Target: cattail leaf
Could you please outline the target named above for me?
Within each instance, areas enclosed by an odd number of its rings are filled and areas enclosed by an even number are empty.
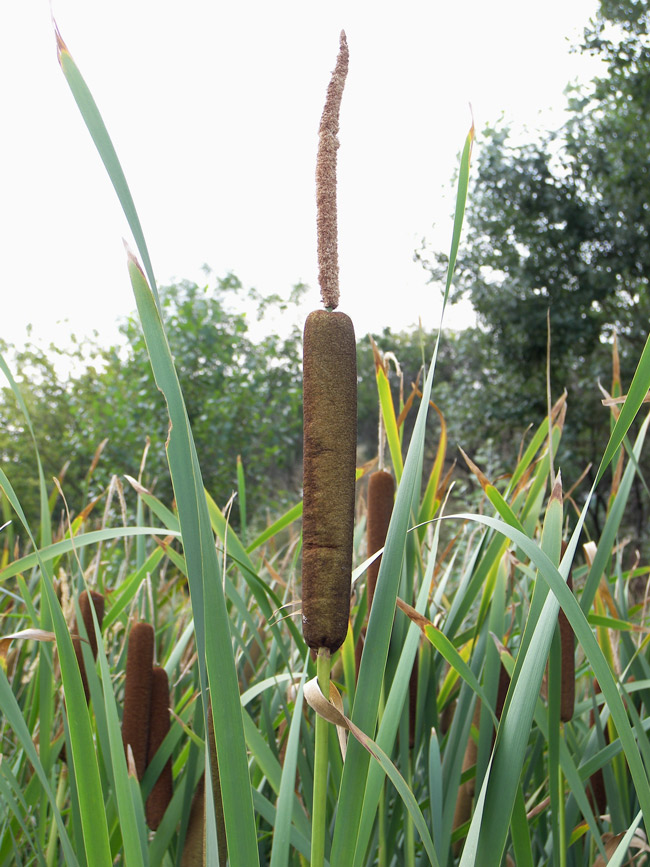
[[[431,625],[425,627],[423,631],[427,638],[449,664],[454,671],[467,683],[486,708],[490,709],[490,704],[479,682],[465,661],[442,631]],[[496,729],[498,722],[492,711],[491,714],[493,723]]]
[[[520,785],[517,791],[512,817],[511,828],[510,827],[514,853],[517,867],[534,867],[534,862],[531,844],[530,833],[530,829],[526,812],[526,806],[522,790]]]
[[[382,367],[376,367],[376,378],[380,407],[394,471],[398,485],[403,472],[403,464],[401,444],[393,400],[387,375]]]
[[[122,207],[144,265],[157,307],[160,308],[153,270],[141,225],[124,173],[110,137],[95,101],[88,87],[61,36],[55,23],[59,64],[84,121],[105,167]]]
[[[592,605],[595,595],[612,553],[628,499],[637,472],[636,465],[640,457],[650,420],[650,414],[644,421],[639,430],[633,449],[632,454],[634,461],[630,461],[626,467],[619,489],[614,501],[610,506],[607,516],[589,572],[581,595],[580,604],[583,612],[588,612]]]
[[[270,863],[270,867],[283,867],[288,863],[290,846],[290,833],[292,825],[292,816],[296,809],[295,783],[300,730],[302,715],[304,686],[307,673],[309,655],[306,654],[304,667],[294,705],[283,766],[278,799],[276,807],[276,822],[274,826],[273,844]]]
[[[104,630],[108,630],[121,616],[136,595],[147,576],[153,573],[165,555],[163,549],[159,547],[154,549],[141,566],[126,577],[122,582],[108,597],[109,607],[105,615],[103,625]]]
[[[3,581],[20,573],[28,571],[42,563],[45,569],[45,564],[62,556],[86,546],[125,537],[149,536],[181,535],[168,532],[166,528],[156,527],[114,527],[82,534],[60,541],[13,561],[0,571],[0,581]]]
[[[180,527],[178,517],[156,497],[135,479],[125,474],[125,478],[136,492],[143,503],[147,505],[152,512],[170,532],[179,533]]]
[[[588,623],[595,627],[605,628],[620,631],[628,631],[642,633],[647,631],[647,629],[635,623],[617,618],[591,612],[587,616]]]
[[[55,633],[40,629],[34,628],[28,628],[0,637],[0,664],[6,672],[6,658],[12,641],[16,639],[33,640],[43,642],[55,642],[56,638]]]
[[[508,486],[508,493],[514,491],[524,475],[529,469],[536,455],[548,440],[549,422],[548,415],[539,426],[535,432],[529,444],[518,462]],[[552,408],[550,416],[550,424],[552,428],[565,409],[567,396],[565,392]]]
[[[215,581],[219,568],[198,460],[180,386],[155,299],[142,271],[133,257],[129,255],[129,271],[156,383],[165,396],[171,424],[167,445],[168,460],[177,504],[189,581],[204,705],[207,713],[207,686],[211,683],[212,709],[231,864],[249,867],[259,862],[237,678],[235,668],[228,615],[220,582]],[[206,615],[209,619],[209,627],[206,632]]]
[[[302,501],[294,506],[257,536],[246,548],[246,552],[250,554],[259,547],[271,538],[279,533],[292,523],[300,518],[302,514]]]
[[[431,406],[438,415],[441,427],[436,454],[421,503],[418,515],[418,523],[423,525],[434,517],[438,507],[440,494],[440,480],[445,461],[447,445],[447,428],[444,416],[436,404],[431,400]],[[422,541],[426,530],[425,526],[421,526],[419,530],[420,540]]]
[[[596,475],[596,484],[600,481],[606,469],[616,454],[623,441],[643,402],[650,387],[650,335],[646,342],[619,416],[611,435]]]
[[[209,493],[204,491],[212,529],[222,542],[226,550],[227,557],[238,565],[244,578],[261,610],[268,624],[270,630],[287,664],[291,666],[288,647],[281,628],[277,621],[276,613],[282,607],[282,601],[259,575],[256,568],[239,538]],[[301,652],[305,646],[301,632],[293,620],[287,619],[286,625]]]
[[[62,70],[113,184],[132,231],[149,279],[149,284],[133,258],[128,262],[131,279],[156,382],[166,398],[171,424],[167,449],[173,485],[178,507],[194,611],[200,614],[194,617],[202,692],[206,715],[208,681],[212,686],[213,710],[218,701],[219,710],[214,716],[217,749],[222,777],[225,816],[231,864],[249,867],[259,862],[239,698],[227,613],[222,593],[209,584],[217,572],[217,563],[197,457],[184,403],[160,316],[160,306],[153,272],[140,222],[120,163],[97,107],[79,71],[57,31],[59,58]],[[207,648],[204,621],[204,584],[207,584],[211,605],[207,612],[215,622],[210,624]]]
[[[258,791],[254,789],[253,792],[254,805],[257,812],[271,827],[276,827],[276,809],[274,805]],[[291,845],[305,858],[308,864],[311,854],[310,832],[306,835],[299,832],[293,824],[289,829]],[[324,867],[330,867],[330,863],[325,857],[324,862]]]

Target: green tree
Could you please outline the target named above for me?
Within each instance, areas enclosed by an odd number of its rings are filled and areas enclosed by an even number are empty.
[[[301,379],[301,335],[296,325],[283,336],[272,332],[258,340],[251,339],[248,309],[259,317],[270,317],[297,304],[305,287],[296,285],[288,302],[277,297],[263,298],[253,290],[246,292],[238,279],[231,274],[210,287],[184,281],[160,290],[170,344],[185,397],[207,489],[222,507],[236,488],[236,456],[241,455],[247,478],[247,491],[251,512],[262,503],[272,509],[286,501],[287,491],[295,492],[302,444]],[[61,375],[54,359],[56,348],[44,350],[30,344],[14,352],[14,369],[20,370],[20,386],[33,418],[47,479],[59,473],[65,462],[69,461],[64,487],[72,512],[78,512],[87,498],[104,490],[112,474],[138,476],[147,440],[150,444],[142,481],[168,503],[172,498],[164,447],[167,434],[167,414],[162,396],[155,386],[141,330],[135,317],[129,317],[120,327],[124,342],[106,349],[91,340],[60,354],[74,369],[70,376]],[[33,520],[37,517],[36,473],[32,447],[11,391],[5,387],[0,405],[0,455]],[[101,458],[87,488],[87,474],[97,448],[106,439]]]
[[[480,330],[472,336],[484,367],[479,388],[454,392],[484,428],[486,439],[515,447],[528,424],[538,424],[546,411],[547,317],[550,328],[550,377],[554,399],[567,389],[569,414],[560,462],[566,484],[575,481],[590,461],[595,460],[609,432],[609,413],[600,404],[599,380],[607,388],[611,380],[611,337],[615,330],[619,337],[623,385],[627,386],[646,339],[650,320],[650,52],[648,0],[602,0],[595,20],[586,28],[581,49],[602,58],[607,72],[585,88],[569,90],[569,119],[562,128],[532,141],[514,142],[510,129],[501,125],[486,129],[481,141],[468,202],[466,239],[458,263],[455,298],[469,297],[478,315]],[[429,256],[424,248],[417,255],[438,281],[447,260],[443,255]],[[463,369],[470,371],[476,367],[466,354]],[[595,509],[594,519],[598,525],[603,510]]]

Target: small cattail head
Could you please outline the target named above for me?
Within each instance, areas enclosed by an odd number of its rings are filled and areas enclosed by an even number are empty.
[[[148,743],[150,707],[153,673],[154,645],[154,629],[149,623],[137,622],[132,626],[128,641],[122,728],[122,735],[125,751],[130,744],[138,777],[141,781],[146,767]]]
[[[393,507],[395,486],[392,475],[384,470],[380,470],[370,475],[368,483],[367,541],[367,556],[371,555],[384,547]],[[368,567],[367,574],[368,612],[370,612],[374,595],[381,559],[381,555]]]
[[[560,708],[560,719],[564,722],[570,721],[574,715],[575,695],[575,644],[573,630],[563,610],[559,610],[558,619],[561,647],[561,685]],[[567,580],[567,585],[571,591],[573,587],[572,575],[570,574]]]
[[[90,595],[84,590],[79,597],[79,606],[87,637],[94,659],[97,658],[98,649],[90,602],[91,597],[100,629],[102,625],[105,611],[105,600],[103,594],[91,590]],[[80,638],[73,638],[73,646],[80,670],[86,701],[89,701],[90,694]]]
[[[147,757],[147,766],[151,763],[169,731],[170,725],[170,716],[169,711],[170,697],[168,676],[164,668],[155,666],[152,672],[149,730]],[[153,786],[146,802],[146,813],[147,823],[152,830],[157,829],[172,798],[173,790],[171,755]]]

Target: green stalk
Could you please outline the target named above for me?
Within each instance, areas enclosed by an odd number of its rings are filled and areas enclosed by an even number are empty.
[[[413,820],[409,813],[405,811],[406,830],[405,835],[405,863],[406,867],[415,867],[415,849],[414,826]],[[409,788],[413,789],[413,764],[412,751],[409,749],[409,754],[407,770],[407,783]]]
[[[378,823],[378,867],[387,867],[388,863],[386,841],[386,805],[385,778],[381,785],[379,804]],[[385,706],[385,700],[384,683],[382,682],[379,706],[378,719],[378,726],[382,719]]]
[[[48,842],[46,853],[46,862],[49,867],[54,867],[56,862],[57,850],[57,842],[59,837],[58,830],[56,823],[52,821],[50,836]],[[62,810],[65,804],[67,789],[67,767],[62,767],[60,771],[56,795],[56,806],[58,810]]]
[[[312,825],[311,854],[311,867],[323,867],[325,839],[327,790],[329,722],[317,714],[315,724],[315,746]],[[329,700],[330,676],[330,651],[326,648],[319,648],[317,662],[317,676],[320,689],[325,698]]]
[[[559,769],[558,777],[559,791],[559,829],[560,851],[560,867],[567,867],[567,847],[566,845],[568,841],[566,823],[566,804],[564,795],[563,774],[561,769]],[[562,724],[562,733],[564,736],[564,724]]]

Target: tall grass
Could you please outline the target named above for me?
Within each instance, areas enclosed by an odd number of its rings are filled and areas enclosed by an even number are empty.
[[[248,513],[241,538],[228,525],[227,515],[202,487],[200,467],[165,332],[146,244],[128,187],[100,114],[72,58],[59,36],[60,64],[126,214],[140,256],[127,252],[127,266],[158,387],[166,397],[171,426],[167,452],[176,502],[167,505],[129,479],[139,518],[135,526],[112,526],[90,509],[54,538],[51,497],[35,446],[34,467],[41,489],[41,526],[30,529],[8,478],[0,469],[0,488],[16,522],[5,529],[0,578],[0,737],[0,865],[180,865],[224,863],[242,867],[309,863],[314,812],[325,818],[325,857],[331,865],[559,865],[623,864],[630,853],[644,856],[650,809],[650,668],[647,651],[647,594],[648,566],[631,560],[617,538],[650,420],[635,423],[650,384],[650,348],[646,346],[620,412],[616,409],[595,485],[577,501],[554,472],[564,427],[571,419],[570,397],[562,396],[528,439],[508,479],[489,480],[469,461],[485,500],[480,513],[445,514],[450,481],[442,473],[447,447],[443,413],[435,407],[441,430],[436,443],[426,442],[438,347],[405,406],[394,406],[382,358],[376,364],[378,397],[397,489],[369,619],[366,590],[365,511],[358,508],[350,622],[345,642],[333,658],[332,679],[340,704],[321,704],[312,682],[317,670],[294,620],[299,605],[300,503],[268,526]],[[121,738],[127,639],[133,621],[153,624],[156,661],[170,678],[170,728],[139,782]],[[558,623],[560,607],[575,634],[575,709],[569,722],[561,722],[562,652]],[[306,700],[339,725],[329,724],[328,776],[322,804],[313,804],[314,718]],[[70,627],[85,622],[78,609],[79,594],[98,590],[106,596],[103,624],[93,617],[98,659]],[[146,798],[171,757],[173,795],[155,831],[146,827]],[[470,131],[461,158],[446,298],[460,238],[473,137]],[[585,520],[597,484],[608,495],[608,517],[600,539],[586,540]],[[607,811],[599,811],[590,780],[601,770]],[[8,366],[0,361],[33,437],[29,416]],[[237,465],[240,500],[255,468]],[[86,698],[74,644],[81,645],[90,703]],[[418,414],[407,449],[403,440],[404,418]],[[496,705],[504,669],[510,680],[502,709]],[[409,682],[417,658],[417,701],[409,702]],[[425,445],[436,452],[432,470],[423,475]],[[357,470],[359,497],[364,497],[367,468]],[[354,653],[368,621],[361,663]]]

